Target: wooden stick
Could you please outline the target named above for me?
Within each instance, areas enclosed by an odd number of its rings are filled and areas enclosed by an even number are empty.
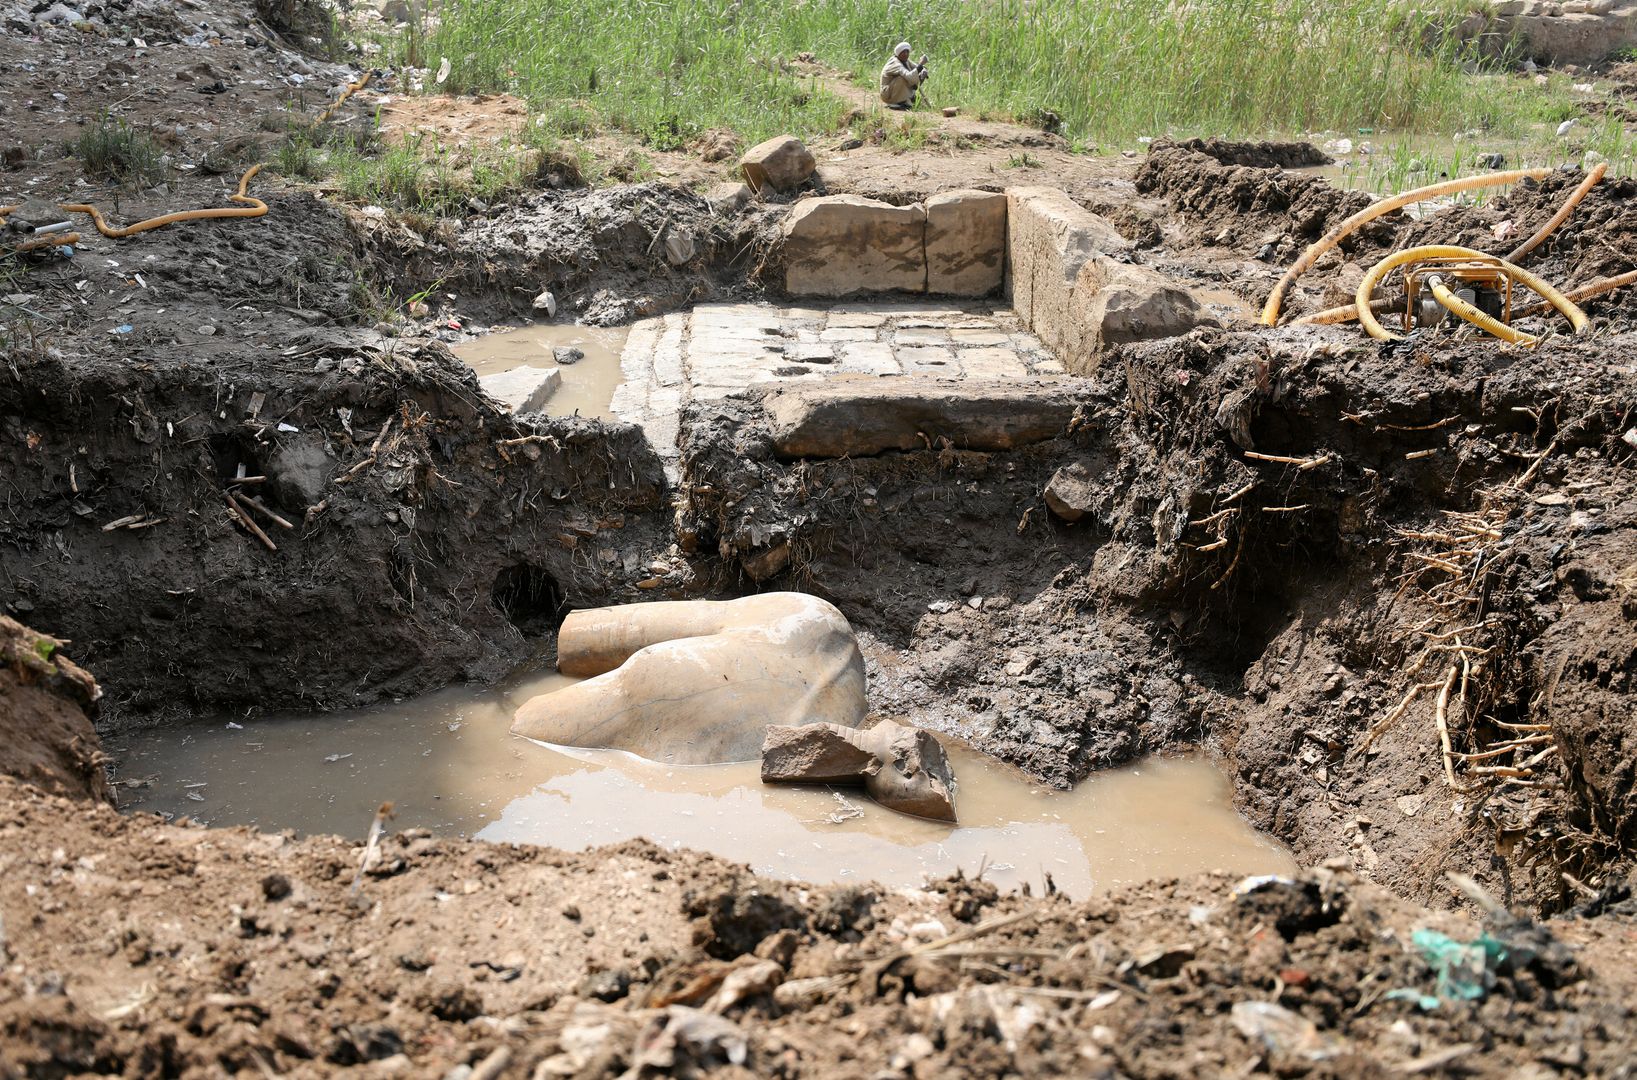
[[[1245,451],[1245,456],[1255,460],[1297,466],[1299,471],[1306,471],[1326,463],[1334,458],[1334,454],[1328,452],[1317,457],[1309,458],[1299,458],[1277,455],[1270,455],[1253,452]]]
[[[271,551],[278,551],[277,545],[267,535],[250,517],[235,498],[233,494],[223,492],[232,516],[266,546]]]
[[[273,522],[286,530],[293,530],[295,526],[287,520],[267,507],[257,499],[244,493],[238,493],[237,497],[240,502],[257,510]]]

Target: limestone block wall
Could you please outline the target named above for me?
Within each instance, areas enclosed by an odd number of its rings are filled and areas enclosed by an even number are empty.
[[[1627,49],[1637,48],[1637,0],[1495,0],[1486,10],[1470,15],[1452,30],[1455,36],[1496,56],[1519,47],[1523,54],[1547,65],[1594,65]]]
[[[1061,190],[1047,187],[1018,187],[1001,194],[968,190],[941,193],[922,204],[898,206],[853,195],[819,197],[798,202],[784,223],[787,292],[794,296],[837,298],[863,293],[894,292],[980,298],[1004,289],[1020,319],[1070,372],[1085,374],[1095,370],[1102,354],[1117,344],[1183,333],[1209,318],[1188,290],[1150,269],[1132,263],[1132,247],[1107,220],[1084,209]]]
[[[859,293],[897,292],[972,297],[991,295],[1002,286],[1006,238],[1006,198],[998,193],[962,190],[942,193],[922,204],[898,206],[854,195],[827,196],[799,201],[783,226],[787,293],[796,296],[839,298]]]

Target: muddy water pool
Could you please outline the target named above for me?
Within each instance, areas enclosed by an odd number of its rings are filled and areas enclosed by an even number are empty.
[[[1208,870],[1248,873],[1289,872],[1292,859],[1234,813],[1227,778],[1199,756],[1156,758],[1090,778],[1072,792],[1056,792],[973,750],[947,742],[958,783],[956,826],[908,817],[877,807],[856,790],[762,786],[757,762],[685,767],[659,765],[618,752],[556,749],[509,735],[511,714],[524,700],[570,682],[552,671],[523,677],[499,689],[454,688],[410,701],[333,714],[274,716],[136,733],[115,747],[124,809],[190,816],[214,826],[243,824],[362,838],[380,802],[394,802],[396,828],[423,827],[442,835],[542,844],[573,850],[639,837],[741,860],[767,876],[829,882],[874,881],[913,886],[960,869],[985,874],[1004,889],[1029,881],[1038,891],[1046,873],[1071,896],[1085,896],[1125,883]]]
[[[557,366],[554,347],[574,347],[585,354],[576,364],[560,366],[562,383],[544,407],[545,414],[612,419],[609,407],[615,390],[623,380],[620,359],[629,327],[607,328],[557,324],[540,324],[512,329],[503,328],[453,347],[453,352],[480,376],[500,373],[523,365]]]

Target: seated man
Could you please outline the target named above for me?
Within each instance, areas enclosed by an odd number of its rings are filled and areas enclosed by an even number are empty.
[[[890,108],[902,111],[909,111],[914,105],[918,87],[929,77],[926,68],[927,57],[923,55],[918,64],[912,65],[910,61],[911,47],[908,42],[901,42],[896,48],[893,56],[883,68],[880,79],[880,95],[882,102]]]

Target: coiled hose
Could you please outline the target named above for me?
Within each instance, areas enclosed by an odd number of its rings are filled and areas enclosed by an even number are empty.
[[[1599,163],[1577,187],[1566,202],[1544,226],[1505,257],[1508,262],[1519,263],[1563,224],[1595,185],[1603,179],[1607,169],[1607,163]],[[1301,317],[1293,321],[1298,325],[1335,324],[1355,321],[1358,310],[1356,303],[1351,303]],[[1372,301],[1372,311],[1378,314],[1393,307],[1390,301]],[[1532,314],[1546,310],[1550,305],[1542,304],[1531,310]],[[1574,300],[1588,298],[1570,293],[1569,297]]]
[[[1451,180],[1405,192],[1373,204],[1351,216],[1312,245],[1285,274],[1275,286],[1264,308],[1261,319],[1264,325],[1276,327],[1286,294],[1297,278],[1312,266],[1317,259],[1354,231],[1373,220],[1415,202],[1479,188],[1508,185],[1524,179],[1542,180],[1551,174],[1551,169],[1537,168],[1487,174]]]
[[[1506,260],[1471,249],[1452,245],[1429,245],[1399,251],[1380,261],[1366,273],[1355,295],[1359,321],[1372,338],[1379,340],[1399,340],[1401,336],[1388,331],[1376,318],[1370,307],[1370,297],[1381,280],[1392,270],[1404,264],[1436,258],[1455,258],[1487,261],[1506,271],[1514,280],[1533,290],[1568,319],[1577,335],[1584,332],[1589,321],[1584,312],[1544,280]],[[1460,309],[1449,308],[1458,315],[1483,327]],[[1539,341],[1529,335],[1521,335],[1533,344]],[[1507,327],[1509,334],[1518,334]],[[1496,335],[1512,340],[1508,335]]]
[[[247,194],[248,185],[263,167],[263,163],[254,164],[241,176],[236,193],[229,198],[242,206],[206,208],[170,213],[122,227],[110,226],[94,205],[80,203],[59,205],[63,212],[88,214],[103,237],[119,239],[175,223],[197,220],[262,217],[269,212],[264,201]],[[355,81],[346,85],[336,100],[313,121],[314,127],[326,122],[352,95],[363,88],[373,76],[373,72],[367,72]],[[47,246],[59,246],[79,242],[79,233],[25,242],[13,248],[16,253]],[[13,205],[0,207],[0,222],[19,208]]]

